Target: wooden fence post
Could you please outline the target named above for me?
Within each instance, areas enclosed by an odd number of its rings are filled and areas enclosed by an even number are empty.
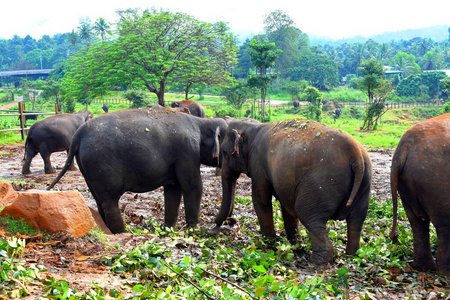
[[[25,118],[24,114],[25,106],[24,102],[20,101],[22,102],[18,102],[19,112],[19,117],[20,123],[21,135],[23,141],[25,138],[25,126],[26,126],[25,122]]]

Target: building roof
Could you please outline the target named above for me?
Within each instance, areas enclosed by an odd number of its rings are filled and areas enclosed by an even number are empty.
[[[6,71],[1,71],[0,73],[0,77],[15,76],[35,75],[47,75],[52,71],[55,69],[38,69],[36,70],[26,70]]]

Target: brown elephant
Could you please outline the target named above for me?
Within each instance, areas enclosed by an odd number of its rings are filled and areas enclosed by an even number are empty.
[[[187,108],[192,115],[203,118],[205,117],[205,111],[202,105],[197,102],[189,100],[184,100],[180,102],[173,102],[171,105],[172,108],[178,108],[176,107],[183,108]]]
[[[391,175],[391,189],[393,204],[393,226],[390,238],[395,239],[397,220],[397,193],[398,191],[412,229],[414,254],[413,268],[422,271],[438,269],[439,273],[450,276],[450,147],[450,112],[443,115],[429,119],[415,125],[405,132],[396,149],[392,160]],[[431,222],[436,229],[438,244],[436,255],[436,264],[431,254],[429,227]]]
[[[55,171],[51,164],[50,157],[52,153],[62,151],[68,151],[72,138],[78,128],[93,117],[92,113],[88,111],[80,111],[79,113],[71,114],[60,114],[46,118],[37,122],[32,125],[28,133],[25,144],[25,148],[24,163],[22,169],[22,174],[29,174],[32,159],[39,153],[44,161],[44,169],[46,174],[54,173]],[[70,169],[74,169],[73,163]]]
[[[262,234],[269,237],[275,237],[272,202],[272,196],[279,199],[287,237],[292,243],[297,240],[298,219],[309,232],[312,248],[311,262],[318,264],[325,264],[333,260],[333,248],[325,225],[329,219],[347,220],[348,240],[346,252],[353,255],[359,247],[362,227],[368,211],[372,171],[371,162],[366,150],[348,134],[312,121],[302,120],[292,120],[273,124],[252,123],[243,121],[232,121],[229,125],[224,139],[221,145],[223,158],[222,171],[222,179],[223,199],[219,213],[216,218],[213,233],[220,232],[220,227],[227,218],[232,225],[235,221],[231,218],[234,202],[236,181],[241,173],[245,173],[252,179],[252,199],[259,222]]]

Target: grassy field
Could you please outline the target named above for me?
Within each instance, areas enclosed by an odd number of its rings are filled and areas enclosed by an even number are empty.
[[[340,129],[350,134],[368,149],[376,149],[383,148],[388,149],[396,146],[403,133],[415,123],[423,120],[427,117],[438,115],[442,113],[442,107],[417,107],[389,110],[382,118],[377,130],[371,131],[361,131],[362,121],[362,112],[354,107],[345,107],[342,111],[342,115],[338,120],[334,121],[331,115],[324,113],[321,121],[331,127]],[[243,116],[248,105],[239,112],[228,105],[222,97],[212,96],[207,96],[201,97],[197,95],[191,99],[204,105],[207,116],[214,117],[217,113],[221,116],[236,114]],[[288,107],[272,107],[271,112],[271,121],[276,122],[287,119],[301,118],[305,118],[305,109],[296,110]],[[19,133],[0,133],[0,144],[13,144],[23,142]],[[0,117],[0,128],[14,128],[18,127],[16,117]],[[90,104],[89,109],[95,116],[104,114],[101,101]],[[130,105],[125,103],[109,103],[109,112],[119,111],[130,108]],[[166,97],[166,103],[182,100],[185,96],[181,94],[168,94]],[[149,95],[146,101],[151,104],[156,104],[157,100],[155,96]],[[41,109],[51,111],[54,105],[49,102],[46,106],[42,106]],[[87,109],[83,104],[76,103],[76,111]],[[110,99],[118,98],[121,99],[124,97],[119,94]],[[16,106],[11,109],[17,109]]]

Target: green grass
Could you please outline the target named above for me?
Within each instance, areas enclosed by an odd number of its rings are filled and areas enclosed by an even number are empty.
[[[41,234],[44,235],[45,233],[41,231],[33,229],[31,226],[22,219],[18,219],[8,216],[4,216],[0,217],[0,223],[9,233],[14,234],[18,233],[22,235],[27,234],[31,236],[33,236],[37,234]]]

